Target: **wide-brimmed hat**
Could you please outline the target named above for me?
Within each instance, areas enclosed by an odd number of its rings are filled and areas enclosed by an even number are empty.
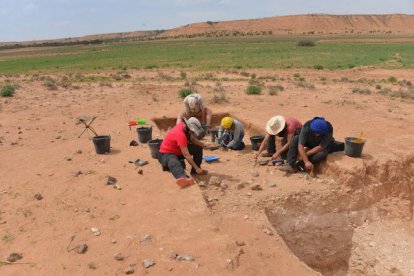
[[[266,124],[266,132],[271,135],[276,135],[282,131],[285,128],[286,122],[283,116],[278,115],[271,118]]]
[[[204,129],[202,127],[200,122],[197,118],[193,117],[192,117],[188,119],[184,118],[184,120],[188,128],[189,129],[194,132],[196,137],[200,137],[204,133]]]

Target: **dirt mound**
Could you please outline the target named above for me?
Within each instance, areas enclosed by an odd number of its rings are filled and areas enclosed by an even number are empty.
[[[312,14],[308,15],[302,15],[282,16],[258,19],[232,21],[195,23],[167,31],[160,35],[165,36],[174,36],[221,32],[239,32],[243,35],[253,32],[263,32],[274,35],[301,34],[317,34],[321,35],[344,34],[414,34],[414,16],[401,14],[379,15],[339,15],[317,14]]]

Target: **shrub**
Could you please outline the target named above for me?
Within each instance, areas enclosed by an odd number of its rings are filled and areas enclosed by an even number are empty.
[[[276,94],[277,96],[280,91],[284,91],[284,87],[280,85],[275,85],[277,86],[270,86],[269,89],[269,95],[275,96]]]
[[[313,68],[317,70],[323,70],[324,68],[322,65],[318,64],[316,65],[314,65]]]
[[[354,93],[362,94],[366,95],[371,94],[371,90],[367,88],[362,89],[360,88],[353,88],[352,91]]]
[[[382,89],[381,85],[377,84],[376,87],[377,90],[381,90]]]
[[[186,72],[182,71],[180,73],[180,78],[183,80],[187,78],[187,76]]]
[[[179,97],[183,98],[183,99],[188,96],[188,95],[193,94],[193,90],[189,88],[183,88],[181,89],[180,89],[179,93]]]
[[[299,40],[296,45],[300,47],[312,47],[316,46],[316,43],[314,41],[310,40]]]
[[[261,94],[261,88],[257,86],[248,86],[246,92],[246,94],[250,95],[254,95]]]
[[[49,77],[44,81],[44,86],[46,86],[48,90],[52,90],[53,91],[58,89],[58,87],[55,80],[53,78]]]
[[[396,83],[397,82],[397,78],[393,76],[391,76],[386,80],[390,83]]]
[[[15,91],[15,87],[11,85],[7,85],[2,88],[0,93],[1,97],[12,97],[14,95]]]
[[[296,87],[298,87],[310,89],[312,90],[316,88],[315,87],[314,84],[311,83],[306,81],[302,78],[299,79],[299,80],[295,82]]]
[[[256,79],[257,75],[254,73],[250,75],[251,79]]]

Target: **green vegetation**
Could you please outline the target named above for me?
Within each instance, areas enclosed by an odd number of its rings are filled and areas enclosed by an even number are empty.
[[[299,40],[296,45],[300,47],[312,47],[316,46],[316,43],[312,40]]]
[[[183,99],[189,95],[194,93],[192,89],[190,88],[184,88],[180,89],[179,93],[179,97],[183,98]]]
[[[299,37],[262,37],[256,38],[244,37],[242,38],[229,38],[147,41],[107,44],[65,46],[53,48],[27,48],[24,52],[18,51],[0,50],[0,74],[60,72],[95,72],[107,69],[136,69],[177,68],[181,70],[213,70],[236,69],[247,71],[253,68],[275,69],[294,68],[303,68],[344,69],[362,66],[372,66],[378,68],[403,69],[414,69],[414,54],[411,43],[402,43],[384,39],[383,41],[374,40],[371,42],[337,41],[333,38],[325,38],[317,43],[317,47],[296,47],[297,42],[304,39]],[[397,52],[399,56],[399,63],[387,62],[393,58]]]
[[[0,96],[3,97],[12,97],[14,95],[15,91],[15,87],[11,85],[7,85],[3,87],[0,92]]]
[[[254,95],[261,94],[261,88],[257,86],[248,86],[246,90],[246,94],[250,95]]]

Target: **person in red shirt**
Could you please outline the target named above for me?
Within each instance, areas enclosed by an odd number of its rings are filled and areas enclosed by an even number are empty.
[[[192,117],[179,123],[167,133],[160,147],[158,159],[162,166],[164,171],[170,171],[176,179],[176,182],[179,186],[184,187],[194,184],[194,179],[186,174],[185,169],[185,165],[184,158],[192,166],[191,174],[196,174],[203,175],[209,173],[200,167],[202,162],[203,154],[203,148],[207,148],[205,144],[196,138],[203,130],[201,124],[197,118]]]
[[[267,152],[262,155],[264,157],[272,157],[273,161],[279,158],[287,159],[287,154],[292,140],[294,136],[299,135],[302,125],[297,119],[290,117],[282,116],[278,115],[273,117],[267,122],[266,127],[266,134],[265,138],[261,144],[258,152],[255,156],[256,160],[267,145]],[[275,140],[276,136],[281,137],[282,139],[282,147],[276,151],[276,145]]]

